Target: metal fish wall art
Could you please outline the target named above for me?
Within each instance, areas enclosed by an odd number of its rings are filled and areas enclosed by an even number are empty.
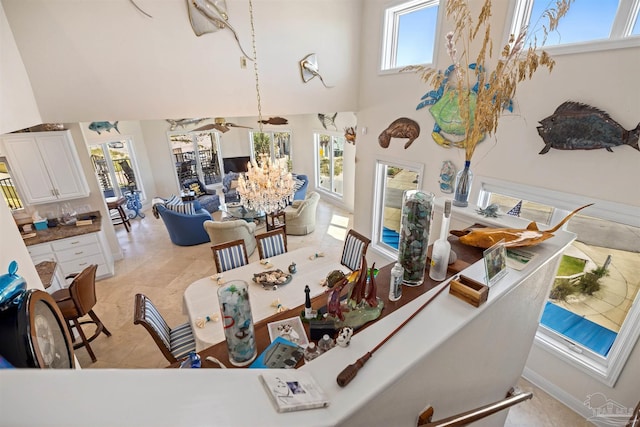
[[[324,80],[320,74],[317,60],[315,52],[304,57],[299,63],[301,75],[303,82],[306,83],[315,77],[318,77],[322,83],[326,88],[331,88],[334,86],[327,86]]]
[[[141,12],[143,14],[150,18],[153,18],[153,16],[152,16],[146,12],[140,7],[136,4],[134,0],[129,0],[137,10]]]
[[[322,125],[324,129],[327,129],[327,126],[333,126],[338,131],[335,121],[338,114],[337,112],[331,116],[327,114],[318,113],[318,118]]]
[[[379,144],[382,148],[388,148],[391,138],[410,138],[405,144],[403,148],[407,149],[420,134],[420,125],[415,121],[405,117],[401,117],[392,122],[379,136],[378,140]]]
[[[229,24],[229,17],[226,11],[227,9],[225,0],[187,0],[190,21],[195,34],[200,36],[206,33],[213,32],[222,29],[227,28],[231,31],[242,54],[249,60],[253,61],[254,59],[246,53],[241,44],[236,30]]]
[[[174,131],[177,127],[179,127],[183,128],[188,125],[196,125],[203,121],[210,119],[211,118],[184,118],[180,119],[166,119],[167,122],[170,123],[170,131]]]
[[[93,131],[97,132],[99,135],[103,131],[111,132],[110,131],[111,129],[115,129],[119,134],[120,132],[118,128],[118,121],[115,121],[112,125],[110,122],[106,121],[100,121],[96,122],[91,122],[88,128]]]
[[[626,130],[605,112],[597,108],[582,103],[567,101],[560,105],[552,115],[541,120],[537,129],[539,134],[545,142],[545,146],[538,154],[545,154],[552,148],[563,150],[588,150],[605,148],[608,152],[613,152],[612,147],[623,145],[628,145],[640,151],[638,142],[640,134],[640,123],[631,131]]]

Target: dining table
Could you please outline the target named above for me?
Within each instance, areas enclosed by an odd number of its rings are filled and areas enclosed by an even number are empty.
[[[183,312],[188,315],[196,344],[196,351],[200,351],[225,340],[222,322],[215,320],[220,311],[217,293],[219,286],[241,279],[249,285],[249,297],[253,321],[257,322],[273,315],[278,312],[304,304],[305,298],[305,286],[309,286],[311,299],[326,292],[327,288],[322,282],[332,270],[340,270],[346,274],[350,273],[349,269],[340,263],[340,253],[333,252],[327,253],[317,252],[312,248],[299,248],[271,258],[250,263],[244,266],[202,278],[192,283],[185,289],[183,297]],[[274,289],[271,285],[265,287],[253,281],[254,275],[266,271],[279,270],[288,273],[289,266],[295,262],[295,273],[291,274],[291,281]]]

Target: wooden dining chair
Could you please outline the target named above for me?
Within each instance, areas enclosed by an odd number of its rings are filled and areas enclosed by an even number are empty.
[[[211,246],[216,267],[218,273],[233,269],[248,264],[248,257],[244,239],[239,239]]]
[[[74,342],[74,350],[84,346],[94,363],[97,359],[89,343],[95,339],[101,333],[111,337],[111,334],[98,317],[93,310],[93,308],[97,302],[95,287],[95,278],[98,265],[92,264],[79,273],[70,275],[65,278],[74,278],[68,288],[64,288],[54,292],[52,296],[56,302],[66,321],[69,331]],[[94,324],[96,328],[94,334],[87,338],[81,326],[84,324]],[[72,323],[80,336],[81,342],[75,343],[75,339],[72,327]],[[85,315],[89,316],[91,320],[80,321],[79,319]]]
[[[366,255],[367,250],[371,240],[352,229],[350,229],[347,234],[344,244],[341,260],[341,264],[347,267],[353,271],[359,270],[361,265],[363,255]]]
[[[287,252],[287,245],[286,236],[284,228],[278,228],[255,236],[259,253],[259,258],[262,259],[273,257]]]
[[[188,322],[180,325],[174,328],[171,328],[148,297],[143,294],[135,294],[134,319],[134,324],[139,324],[145,327],[164,356],[170,363],[174,363],[184,358],[191,352],[196,350],[195,340],[191,326]]]

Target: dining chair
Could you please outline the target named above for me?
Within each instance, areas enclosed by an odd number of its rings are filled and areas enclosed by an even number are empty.
[[[238,239],[231,241],[211,246],[216,267],[218,273],[233,269],[248,264],[248,257],[244,239]]]
[[[287,245],[286,236],[284,228],[279,228],[255,236],[259,253],[259,258],[262,259],[273,257],[287,252]]]
[[[74,350],[84,346],[91,358],[92,362],[96,362],[97,359],[89,343],[95,339],[101,332],[110,337],[111,334],[98,317],[93,310],[97,300],[95,289],[95,278],[98,265],[92,264],[79,273],[70,275],[66,277],[67,279],[74,278],[68,288],[64,288],[54,292],[52,296],[56,302],[62,313],[74,343]],[[95,324],[96,328],[92,336],[87,338],[81,326],[84,324]],[[75,343],[75,337],[72,328],[72,322],[82,342]],[[89,316],[91,320],[80,321],[79,319],[85,315]]]
[[[134,324],[140,324],[145,327],[164,356],[170,363],[174,363],[184,358],[191,352],[196,350],[195,340],[191,326],[188,322],[180,325],[174,328],[170,327],[152,302],[146,295],[139,293],[135,295],[134,318]]]
[[[363,255],[366,255],[367,250],[371,240],[350,228],[345,239],[341,260],[341,264],[347,267],[353,271],[359,270],[361,265]]]

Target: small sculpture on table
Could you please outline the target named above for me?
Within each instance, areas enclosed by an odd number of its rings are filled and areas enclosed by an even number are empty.
[[[347,277],[343,278],[340,282],[333,287],[330,293],[327,306],[327,320],[332,319],[337,327],[348,326],[355,329],[379,317],[384,306],[384,302],[377,295],[377,286],[375,282],[375,262],[371,269],[367,268],[366,256],[362,256],[361,271],[353,273]],[[349,291],[346,301],[341,301],[340,296],[342,292],[349,283],[354,283]]]
[[[345,326],[340,329],[336,338],[336,344],[342,347],[347,347],[350,343],[350,341],[353,335],[353,328],[352,328],[348,326]]]
[[[317,311],[313,310],[311,305],[310,290],[309,286],[307,285],[306,285],[304,290],[305,294],[305,299],[304,318],[307,319],[312,319],[316,318],[317,314]]]

